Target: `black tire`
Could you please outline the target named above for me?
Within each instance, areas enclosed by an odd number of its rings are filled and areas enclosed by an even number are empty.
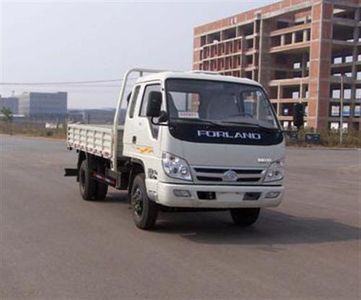
[[[130,197],[131,207],[132,205],[133,218],[135,223],[137,227],[144,230],[153,228],[155,224],[157,217],[158,211],[158,207],[156,203],[148,198],[145,185],[145,174],[138,174],[135,178],[132,185]]]
[[[96,200],[104,200],[106,197],[108,189],[108,185],[102,182],[98,181],[96,181],[95,201]],[[97,173],[101,174],[105,174],[105,167],[99,160],[97,163]]]
[[[260,212],[260,208],[238,208],[236,209],[231,209],[230,212],[232,219],[234,223],[235,224],[242,227],[245,227],[253,225],[257,220],[259,216]]]
[[[79,185],[80,193],[83,199],[88,201],[93,200],[95,199],[96,193],[97,182],[93,179],[91,177],[90,171],[88,167],[88,162],[87,160],[83,160],[80,166],[79,171]]]
[[[108,189],[108,185],[101,182],[96,182],[96,191],[94,200],[105,200],[107,193]]]

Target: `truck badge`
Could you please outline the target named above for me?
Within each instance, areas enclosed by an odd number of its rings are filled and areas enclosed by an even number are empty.
[[[223,180],[229,182],[233,182],[237,181],[238,177],[237,173],[236,172],[232,170],[230,170],[226,171],[223,175]]]

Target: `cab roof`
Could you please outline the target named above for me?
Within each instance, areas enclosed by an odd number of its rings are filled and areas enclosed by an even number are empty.
[[[137,83],[142,83],[159,80],[163,81],[170,78],[187,79],[207,80],[218,81],[246,84],[261,86],[257,81],[251,80],[247,78],[240,78],[238,77],[221,75],[215,72],[197,71],[179,72],[169,71],[161,72],[153,73],[149,75],[141,76],[143,77],[138,78]]]

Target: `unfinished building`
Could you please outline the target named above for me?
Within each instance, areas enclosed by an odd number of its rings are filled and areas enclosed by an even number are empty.
[[[341,125],[340,117],[342,112],[343,128],[361,129],[361,10],[361,0],[286,0],[196,27],[194,33],[193,69],[213,71],[226,75],[245,77],[258,81],[265,86],[281,122],[285,128],[291,127],[294,104],[300,102],[304,103],[306,115],[306,126],[318,129],[338,129]]]

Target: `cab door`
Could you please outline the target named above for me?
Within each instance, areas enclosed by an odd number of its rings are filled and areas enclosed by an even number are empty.
[[[133,157],[137,157],[143,161],[144,159],[156,156],[156,157],[160,157],[160,143],[158,142],[159,136],[159,126],[152,124],[151,119],[146,116],[146,110],[150,92],[155,91],[161,91],[161,83],[158,81],[142,84],[138,90],[135,86],[133,98],[131,96],[130,104],[125,124],[124,151],[124,155]],[[164,99],[163,104],[164,106]]]

